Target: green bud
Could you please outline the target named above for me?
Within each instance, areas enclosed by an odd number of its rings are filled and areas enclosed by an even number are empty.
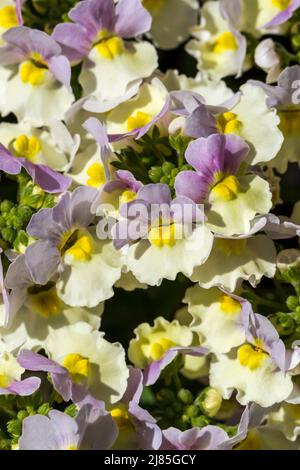
[[[300,251],[295,249],[287,249],[279,253],[277,257],[277,267],[280,273],[283,280],[289,283],[296,283],[300,281]]]
[[[175,395],[172,390],[166,389],[161,389],[157,394],[156,396],[157,400],[166,403],[174,403],[174,402],[176,399]]]
[[[13,436],[13,437],[17,437],[21,435],[22,429],[22,421],[21,421],[17,419],[13,419],[13,420],[8,421],[6,426],[7,430],[7,432]]]
[[[160,180],[160,183],[165,184],[169,184],[170,179],[171,178],[167,176],[163,176]]]
[[[171,172],[171,176],[172,178],[176,178],[177,174],[178,176],[179,170],[178,168],[174,168]]]
[[[187,405],[191,404],[192,403],[194,398],[193,397],[192,393],[189,390],[185,389],[180,389],[177,395],[178,399],[183,403]]]
[[[286,301],[286,304],[288,308],[292,311],[293,311],[298,307],[300,303],[299,301],[299,297],[297,296],[289,296]]]
[[[196,399],[195,401],[199,406],[202,412],[211,418],[215,416],[217,414],[221,407],[222,403],[222,397],[218,391],[214,388],[210,387],[206,387]]]
[[[176,167],[175,166],[173,163],[169,162],[164,162],[162,166],[162,170],[163,174],[167,176],[171,174],[172,170]]]
[[[157,183],[159,182],[161,177],[162,177],[162,168],[157,166],[153,166],[149,171],[148,174],[149,177],[152,182]]]
[[[14,203],[8,200],[5,200],[1,202],[0,206],[0,210],[2,213],[6,213],[10,212],[13,207],[14,207]]]
[[[151,157],[147,157],[145,156],[141,158],[141,161],[144,166],[149,167],[153,162],[153,158]]]
[[[66,408],[64,411],[65,413],[73,418],[75,418],[77,414],[78,409],[76,405],[77,404],[72,404],[67,407]]]
[[[6,227],[1,230],[1,235],[4,241],[11,243],[13,243],[14,240],[16,236],[16,231],[11,228]]]
[[[199,412],[199,407],[193,404],[187,407],[185,411],[185,415],[186,415],[191,418],[198,416]]]
[[[294,50],[294,51],[298,51],[300,48],[300,35],[296,35],[291,37],[291,43]]]
[[[27,410],[20,410],[17,414],[17,418],[21,421],[25,419],[27,416],[28,418],[28,414]]]
[[[32,211],[30,207],[29,206],[21,205],[18,207],[17,208],[17,217],[22,221],[23,225],[27,225],[28,224],[30,220],[32,215]]]
[[[300,306],[298,306],[295,310],[296,313],[299,314],[300,314]]]
[[[6,221],[4,217],[2,216],[0,216],[0,229],[4,228],[5,226],[6,228]]]
[[[197,427],[202,428],[210,424],[209,420],[204,416],[198,416],[194,418],[192,418],[191,423],[192,427]]]
[[[49,403],[45,403],[43,404],[38,408],[37,413],[43,415],[47,416],[50,410],[52,409]]]
[[[18,233],[16,238],[13,244],[15,250],[20,253],[25,253],[27,247],[29,243],[29,238],[27,234],[24,230],[20,230]]]
[[[22,220],[16,216],[14,216],[11,221],[11,227],[17,230],[21,230],[22,229],[24,225]]]

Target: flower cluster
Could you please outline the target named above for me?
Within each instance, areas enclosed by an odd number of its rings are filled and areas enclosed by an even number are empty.
[[[127,449],[167,450],[300,449],[300,196],[299,192],[300,96],[300,0],[144,0],[0,0],[0,248],[0,450],[88,450]]]

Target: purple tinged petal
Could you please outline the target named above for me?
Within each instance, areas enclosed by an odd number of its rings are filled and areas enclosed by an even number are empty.
[[[0,389],[0,395],[5,394],[11,394],[21,396],[29,396],[33,394],[40,386],[41,382],[41,379],[37,377],[29,377],[29,378],[19,381],[14,382],[9,386],[5,389]]]
[[[125,404],[134,403],[139,403],[141,395],[142,395],[143,387],[143,375],[141,370],[136,368],[130,367],[129,368],[129,376],[127,384],[127,388],[123,396],[121,401]]]
[[[5,284],[4,283],[3,271],[2,258],[2,249],[0,246],[0,292],[1,290],[4,305],[5,313],[5,317],[4,326],[8,326],[10,319],[10,304],[8,295]]]
[[[34,238],[53,241],[53,243],[59,243],[60,238],[64,231],[61,225],[53,221],[53,208],[46,208],[40,210],[33,215],[27,227],[27,233]]]
[[[139,444],[142,450],[156,450],[160,448],[162,440],[162,433],[154,418],[150,414],[149,412],[142,408],[136,403],[130,403],[129,408],[129,413],[132,421],[134,425],[137,436],[138,436]]]
[[[49,62],[49,69],[50,71],[56,79],[56,80],[62,84],[71,91],[72,91],[70,84],[71,78],[71,68],[69,60],[63,55],[58,55],[60,56],[55,56],[50,59]]]
[[[208,194],[211,181],[192,171],[181,171],[176,177],[174,186],[176,191],[176,195],[180,196],[184,196],[190,199],[196,203],[200,203],[204,202]]]
[[[20,26],[9,29],[3,36],[3,39],[10,45],[14,46],[18,49],[25,53],[29,53],[34,52],[39,53],[44,59],[48,61],[52,57],[61,54],[61,49],[55,40],[48,35],[42,31],[29,28],[25,26]]]
[[[22,4],[27,0],[15,0],[16,8],[16,12],[19,25],[23,25],[24,21],[23,23],[22,10]]]
[[[141,188],[138,193],[138,198],[150,204],[165,204],[170,205],[171,201],[171,194],[169,186],[165,184],[149,184]]]
[[[120,104],[124,102],[129,100],[138,93],[142,80],[136,80],[129,85],[129,89],[121,96],[115,99],[111,100],[100,101],[93,95],[85,98],[85,100],[82,105],[83,109],[92,113],[103,113],[112,110]]]
[[[144,8],[140,0],[120,0],[116,6],[116,19],[115,30],[117,35],[123,38],[132,38],[147,32],[151,29],[152,18],[148,11]]]
[[[200,347],[175,347],[169,349],[164,355],[161,359],[150,364],[144,371],[144,385],[148,386],[154,384],[158,379],[161,373],[173,360],[177,356],[178,352],[179,354],[195,356],[203,356],[207,354],[208,350],[204,348]]]
[[[98,33],[104,30],[110,32],[114,32],[115,20],[115,9],[113,0],[85,0],[78,3],[69,13],[69,18],[84,27],[88,33],[90,39],[93,41],[97,38]]]
[[[170,93],[172,101],[172,112],[177,115],[184,116],[188,116],[194,112],[200,105],[205,104],[205,101],[203,97],[197,93],[190,91],[179,90],[181,91],[174,91]]]
[[[25,52],[20,49],[19,49],[12,45],[7,45],[0,47],[0,65],[4,66],[19,63],[26,59],[27,55],[27,52]]]
[[[21,161],[13,157],[9,151],[1,144],[0,145],[0,170],[1,170],[9,174],[14,175],[19,174],[21,171]]]
[[[192,113],[187,119],[185,127],[185,135],[195,138],[202,137],[207,137],[213,134],[217,133],[216,122],[216,118],[209,111],[206,105],[200,104]]]
[[[90,405],[86,405],[81,407],[76,417],[76,421],[80,438],[79,443],[79,448],[82,450],[105,450],[110,449],[115,442],[118,435],[118,428],[111,415],[103,410],[103,408],[98,408]]]
[[[36,164],[36,165],[32,163],[27,160],[22,158],[21,163],[24,168],[31,177],[45,192],[52,193],[62,193],[67,190],[71,183],[71,178],[59,173],[56,171],[45,165]]]
[[[195,427],[184,431],[182,431],[173,427],[163,430],[163,441],[161,449],[166,450],[219,450],[220,446],[224,444],[224,442],[228,441],[228,435],[224,430],[216,426],[208,425],[201,429]]]
[[[36,284],[46,285],[53,276],[57,272],[60,261],[60,254],[57,248],[47,241],[38,241],[27,248],[25,255],[26,264],[32,277]]]
[[[261,29],[266,29],[281,25],[282,24],[286,22],[291,18],[293,14],[300,6],[300,0],[293,0],[287,8],[279,13],[270,21],[262,26],[261,25]]]
[[[29,371],[42,371],[57,374],[66,374],[66,369],[59,365],[55,362],[45,357],[40,354],[27,350],[22,350],[19,355],[17,359],[18,363],[25,369]]]
[[[94,188],[83,186],[75,189],[71,194],[71,224],[84,228],[89,226],[95,216],[91,213],[91,208],[93,203],[99,194],[97,190]],[[56,219],[56,213],[54,209],[54,219],[58,221],[61,219]]]
[[[124,170],[117,170],[114,175],[115,179],[109,182],[104,185],[103,190],[108,193],[112,193],[113,191],[121,189],[121,190],[128,189],[135,192],[139,191],[143,185],[140,181],[138,181],[130,171]]]
[[[91,47],[91,41],[86,30],[82,26],[78,24],[68,23],[63,23],[57,25],[53,31],[52,36],[60,45],[62,49],[62,53],[72,62],[80,61],[86,56],[87,56]]]

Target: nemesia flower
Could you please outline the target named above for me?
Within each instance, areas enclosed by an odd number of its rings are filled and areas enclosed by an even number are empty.
[[[213,112],[201,105],[197,108],[192,109],[192,113],[188,118],[186,125],[185,132],[192,137],[206,137],[217,132],[223,134],[234,134],[239,136],[245,140],[250,146],[247,162],[252,165],[270,161],[276,157],[283,143],[283,136],[279,128],[280,120],[274,108],[269,109],[268,104],[268,94],[262,89],[255,89],[252,83],[247,83],[241,87],[239,94],[222,107],[212,109]]]
[[[255,51],[255,63],[264,70],[267,74],[267,80],[266,78],[267,83],[271,83],[277,81],[278,78],[281,72],[281,67],[280,58],[276,50],[275,44],[272,39],[266,39],[260,43],[257,47]]]
[[[200,26],[191,27],[191,34],[197,38],[189,42],[186,48],[188,53],[194,56],[198,62],[198,69],[207,73],[209,77],[216,79],[220,79],[229,75],[240,75],[244,67],[244,63],[246,54],[246,43],[245,39],[233,26],[228,18],[224,18],[220,9],[220,2],[208,1],[203,6],[201,12],[201,21]]]
[[[2,0],[0,10],[0,46],[2,46],[5,42],[2,37],[5,32],[11,28],[22,24],[23,22],[21,12],[21,6],[22,0]]]
[[[74,100],[70,87],[71,70],[69,61],[62,53],[61,47],[50,37],[46,33],[23,26],[9,29],[3,36],[6,45],[0,48],[0,68],[9,69],[7,80],[0,79],[1,86],[4,91],[0,96],[0,111],[3,116],[7,116],[11,112],[15,114],[19,120],[25,120],[35,126],[47,125],[54,119],[63,119],[65,113]]]
[[[169,186],[162,184],[150,184],[141,188],[138,192],[135,200],[126,204],[122,204],[120,208],[120,220],[113,228],[114,245],[120,248],[129,244],[126,262],[128,267],[139,281],[152,285],[159,285],[164,277],[173,281],[180,271],[189,276],[195,266],[204,262],[210,253],[213,237],[210,231],[202,225],[203,217],[201,209],[188,198],[177,198],[172,201]],[[201,254],[197,259],[194,253],[199,250]],[[181,256],[184,251],[185,257]]]
[[[28,233],[33,237],[39,240],[28,247],[25,256],[26,263],[32,277],[37,284],[45,285],[58,272],[59,278],[56,285],[58,296],[70,306],[95,307],[102,301],[113,295],[112,287],[114,283],[121,276],[122,257],[114,248],[110,240],[100,240],[96,238],[95,228],[89,228],[94,216],[91,212],[91,206],[97,195],[95,188],[79,187],[71,193],[65,193],[53,209],[42,209],[33,216],[28,227]],[[79,288],[77,280],[83,276],[86,283],[81,283]],[[102,275],[102,281],[99,286],[99,280]]]
[[[110,415],[90,405],[84,405],[78,412],[75,419],[60,411],[54,410],[50,411],[48,417],[39,414],[25,418],[23,422],[23,427],[22,434],[19,440],[19,450],[102,450],[109,449],[115,440],[117,435],[117,429]]]
[[[227,433],[219,427],[208,425],[201,429],[197,428],[193,428],[185,431],[181,431],[175,428],[169,428],[163,431],[163,441],[162,448],[165,450],[219,450],[219,446],[222,446],[228,439]]]
[[[243,406],[253,401],[263,407],[267,407],[285,400],[289,396],[293,389],[292,378],[285,370],[286,353],[284,343],[280,340],[277,332],[268,319],[255,313],[254,320],[254,324],[249,329],[247,336],[247,342],[242,345],[239,348],[231,350],[227,355],[221,354],[216,355],[216,360],[211,364],[210,373],[210,382],[212,386],[219,390],[223,397],[228,399],[231,395],[233,390],[237,390],[237,399]],[[268,394],[265,393],[265,387],[268,387]]]
[[[134,38],[150,30],[151,24],[151,16],[143,6],[140,0],[122,0],[115,6],[113,0],[87,0],[74,7],[69,13],[70,18],[75,23],[67,23],[56,26],[53,36],[62,46],[65,53],[71,61],[77,61],[86,57],[81,74],[79,79],[85,94],[94,94],[100,101],[117,98],[125,93],[135,80],[150,76],[157,65],[157,55],[154,47],[147,42],[127,42],[126,39]]]
[[[256,214],[268,213],[271,208],[270,192],[268,183],[258,176],[244,173],[239,169],[246,159],[249,149],[248,145],[239,137],[229,134],[221,135],[213,134],[206,139],[200,138],[190,143],[185,154],[186,161],[197,171],[183,171],[178,174],[175,181],[176,195],[190,198],[196,203],[208,203],[210,208],[206,211],[207,219],[207,226],[216,233],[229,236],[246,233],[250,230],[250,223]]]

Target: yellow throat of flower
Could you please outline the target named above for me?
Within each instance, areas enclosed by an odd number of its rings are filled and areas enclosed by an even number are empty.
[[[161,338],[161,339],[151,345],[150,350],[151,360],[155,361],[159,360],[169,349],[176,346],[176,345],[173,341],[168,339],[169,338]]]
[[[174,223],[169,225],[153,227],[150,230],[148,236],[150,242],[153,246],[161,248],[167,246],[171,247],[175,245],[176,243],[175,231],[175,227]]]
[[[300,110],[294,109],[296,110],[287,110],[281,111],[279,112],[280,122],[279,127],[285,136],[299,134],[300,132]]]
[[[239,302],[230,296],[225,294],[222,294],[219,300],[220,304],[220,308],[223,313],[227,315],[233,315],[240,314],[241,312],[241,306],[240,302]]]
[[[90,361],[86,358],[76,353],[73,353],[66,355],[63,362],[63,366],[68,370],[74,382],[81,382],[89,377],[90,369]]]
[[[77,240],[64,252],[65,256],[70,257],[74,260],[81,262],[86,262],[90,260],[92,256],[94,250],[92,237],[88,234],[83,234],[78,236]]]
[[[151,119],[150,115],[141,111],[137,111],[135,115],[130,116],[127,121],[127,128],[129,132],[130,132],[136,129],[143,127],[148,124],[151,120]]]
[[[119,405],[121,406],[114,407],[110,412],[112,417],[116,423],[119,429],[123,429],[127,427],[130,423],[130,420],[127,408],[123,405]]]
[[[219,54],[221,54],[230,51],[234,51],[238,49],[238,43],[236,38],[232,32],[228,31],[224,31],[226,32],[221,33],[218,37],[214,43],[213,48],[213,52]]]
[[[165,4],[165,0],[142,0],[142,3],[145,8],[151,13],[155,13],[159,11],[163,6]]]
[[[41,141],[35,136],[30,137],[23,134],[17,137],[13,143],[13,148],[15,152],[18,157],[23,157],[34,163],[38,154],[39,154],[42,149]]]
[[[53,288],[35,293],[29,294],[28,301],[30,305],[30,309],[35,313],[46,319],[56,316],[60,314],[62,309],[62,302],[57,295],[55,287]]]
[[[213,186],[211,190],[211,194],[217,199],[224,201],[229,201],[233,200],[237,198],[239,194],[243,192],[243,189],[238,180],[236,176],[232,175],[225,177],[218,182]]]
[[[240,131],[242,127],[242,123],[238,119],[238,115],[232,112],[226,112],[221,114],[217,117],[216,123],[218,131],[223,134],[239,134]]]
[[[283,11],[291,4],[292,0],[270,0],[272,1],[272,5],[279,9],[281,11]]]
[[[238,360],[241,365],[248,368],[253,371],[261,367],[269,355],[262,348],[263,345],[261,340],[256,340],[254,345],[249,344],[245,344],[238,349]]]
[[[227,256],[231,256],[233,255],[237,256],[241,255],[246,248],[247,244],[247,240],[245,239],[227,239],[219,238],[215,240],[216,246],[216,248],[220,251]]]
[[[15,8],[14,6],[6,6],[1,8],[0,9],[0,27],[7,29],[17,26],[18,26],[18,20]]]
[[[100,41],[95,47],[99,54],[104,58],[108,60],[112,60],[116,57],[120,56],[124,52],[125,48],[122,38],[116,36],[108,37],[109,33],[104,30],[99,33],[99,37]]]
[[[124,190],[120,197],[120,204],[127,203],[128,203],[136,199],[136,193],[134,191],[128,190]]]
[[[104,185],[106,181],[105,173],[103,164],[96,162],[89,167],[86,172],[89,178],[88,177],[86,185],[93,187],[98,188]]]
[[[0,388],[6,388],[10,385],[12,381],[11,381],[10,377],[6,376],[8,375],[0,374]]]
[[[19,72],[21,80],[23,83],[32,85],[33,86],[38,86],[44,83],[45,78],[47,70],[45,67],[41,67],[30,61],[26,61],[22,63],[21,63],[19,68]]]

